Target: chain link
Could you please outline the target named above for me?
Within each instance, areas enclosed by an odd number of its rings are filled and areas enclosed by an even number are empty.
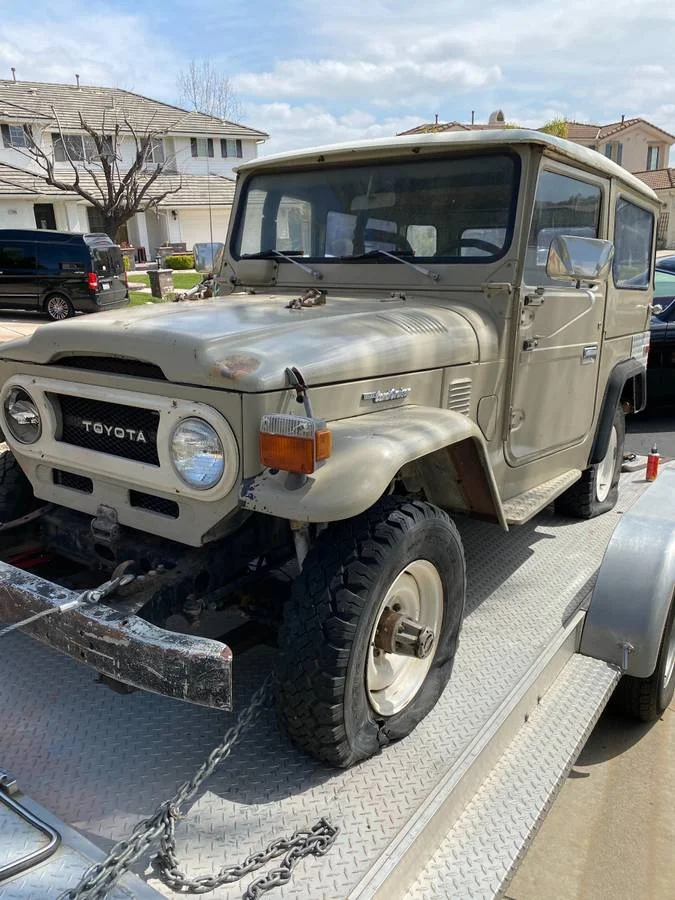
[[[175,890],[185,893],[207,893],[219,887],[239,880],[272,860],[284,856],[279,866],[253,881],[244,894],[244,900],[255,900],[265,892],[288,881],[297,862],[309,855],[322,856],[329,850],[340,831],[323,818],[310,829],[297,831],[288,839],[277,839],[263,851],[249,856],[239,865],[225,866],[215,875],[190,878],[180,867],[176,854],[175,825],[183,816],[180,808],[192,799],[202,784],[228,755],[243,733],[251,727],[262,710],[271,688],[272,676],[268,676],[236,721],[226,732],[220,744],[214,748],[192,778],[181,786],[172,798],[161,804],[152,816],[136,824],[129,839],[118,842],[103,861],[89,868],[75,887],[61,894],[57,900],[102,900],[119,879],[150,845],[159,839],[161,851],[153,858],[153,866],[164,882]]]

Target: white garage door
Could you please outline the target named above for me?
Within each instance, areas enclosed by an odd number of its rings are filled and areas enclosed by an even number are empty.
[[[208,209],[181,209],[179,213],[179,219],[181,236],[180,240],[186,244],[187,250],[191,253],[194,243],[205,243],[210,241],[210,226]],[[213,236],[213,241],[225,243],[229,217],[229,209],[213,208],[211,212]]]

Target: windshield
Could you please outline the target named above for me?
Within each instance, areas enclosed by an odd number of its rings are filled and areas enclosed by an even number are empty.
[[[324,261],[367,256],[386,263],[392,261],[378,251],[442,262],[489,262],[502,256],[511,241],[519,172],[519,158],[503,153],[377,164],[253,175],[245,184],[232,241],[233,257],[238,258],[275,251]]]

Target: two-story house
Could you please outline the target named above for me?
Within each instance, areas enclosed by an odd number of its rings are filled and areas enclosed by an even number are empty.
[[[566,138],[601,153],[629,170],[655,190],[663,204],[663,210],[659,218],[657,236],[657,247],[675,249],[675,168],[669,168],[670,149],[675,142],[675,136],[641,118],[627,118],[623,115],[619,121],[604,125],[567,121],[563,123]],[[401,133],[407,135],[451,131],[474,130],[506,127],[507,123],[503,111],[497,110],[491,114],[487,123],[476,123],[472,114],[472,123],[462,123],[457,121],[439,122],[437,115],[433,123],[425,123]]]
[[[235,184],[233,167],[257,155],[258,146],[269,137],[265,132],[196,112],[191,112],[121,89],[62,84],[0,80],[0,228],[54,228],[71,231],[101,231],[100,212],[78,195],[47,186],[38,173],[29,151],[31,137],[54,161],[55,173],[67,180],[73,177],[73,164],[81,164],[80,180],[95,193],[96,158],[92,139],[82,129],[80,115],[96,132],[120,123],[121,135],[117,148],[119,170],[123,174],[133,162],[135,147],[130,128],[142,135],[151,131],[160,133],[147,166],[165,160],[167,166],[150,191],[158,197],[169,188],[181,187],[161,201],[157,208],[135,214],[117,236],[117,240],[139,248],[141,257],[154,258],[160,245],[183,242],[189,250],[197,242],[224,239],[231,210]],[[10,165],[36,171],[35,175],[15,172]]]

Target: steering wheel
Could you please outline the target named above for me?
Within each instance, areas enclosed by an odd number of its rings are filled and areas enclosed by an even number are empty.
[[[463,247],[469,247],[482,250],[491,254],[498,254],[502,252],[503,247],[481,239],[475,238],[461,238],[445,249],[444,253],[436,255],[446,256],[447,255],[460,255],[453,252],[456,248],[459,251]]]

